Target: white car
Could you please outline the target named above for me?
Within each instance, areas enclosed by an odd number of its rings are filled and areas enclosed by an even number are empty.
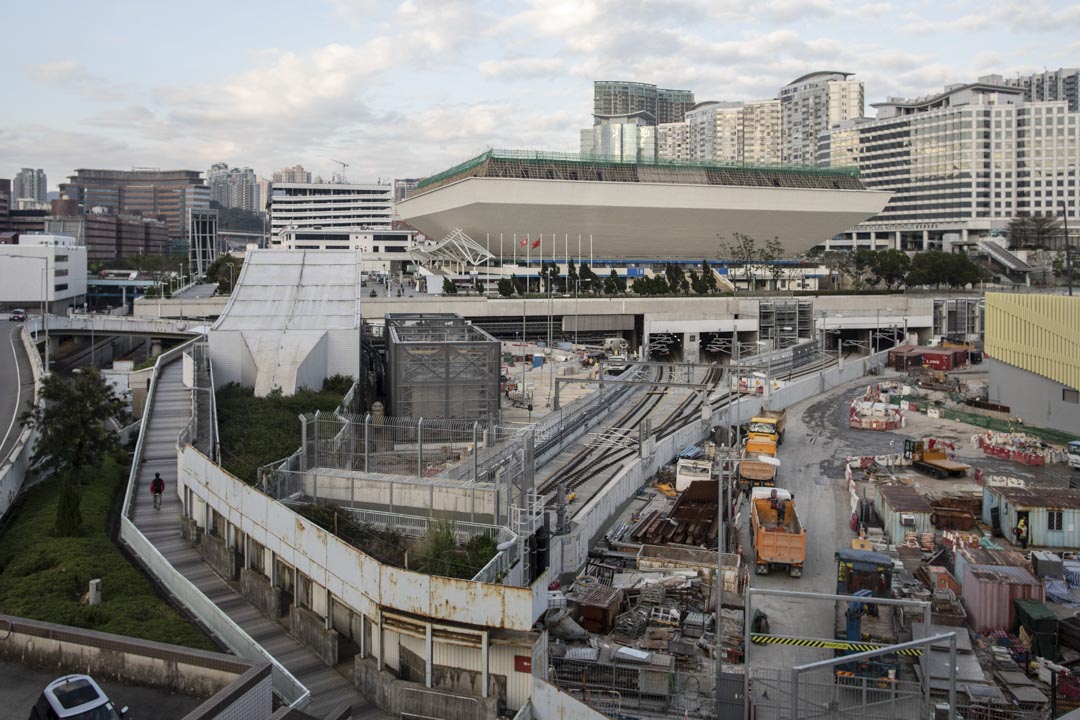
[[[86,675],[68,675],[53,681],[44,690],[30,713],[29,720],[121,720],[127,713],[127,707],[117,711],[109,699],[93,679]]]

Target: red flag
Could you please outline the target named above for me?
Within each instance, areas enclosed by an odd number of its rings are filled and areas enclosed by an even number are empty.
[[[535,249],[541,245],[541,240],[539,239],[535,241],[534,240],[531,246],[531,249]]]
[[[522,239],[519,244],[520,247],[525,247],[528,241],[527,237],[526,239]]]

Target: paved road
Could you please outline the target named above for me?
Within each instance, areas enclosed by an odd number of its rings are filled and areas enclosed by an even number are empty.
[[[9,322],[5,319],[0,321],[0,462],[8,457],[16,442],[21,429],[18,418],[26,409],[28,399],[33,397],[33,377],[29,359],[26,355],[19,335],[20,323]]]
[[[148,687],[107,681],[94,678],[118,708],[129,707],[126,717],[135,720],[148,720],[152,718],[180,718],[196,708],[202,702],[197,698]],[[5,678],[0,684],[0,705],[3,709],[3,717],[18,720],[29,717],[30,712],[42,691],[48,684],[67,673],[59,670],[45,670],[13,662],[0,661],[0,677]]]

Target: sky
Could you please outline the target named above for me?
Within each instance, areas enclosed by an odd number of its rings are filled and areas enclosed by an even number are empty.
[[[424,176],[443,170],[491,147],[578,151],[579,129],[591,125],[593,80],[632,80],[694,91],[697,100],[753,100],[775,97],[780,87],[809,71],[850,71],[865,83],[867,107],[890,96],[917,97],[991,73],[1011,75],[1080,66],[1080,4],[1066,0],[845,0],[510,0],[503,2],[456,0],[279,0],[164,3],[136,0],[9,4],[4,13],[7,80],[0,107],[0,178],[11,177],[22,167],[44,168],[52,190],[77,168],[207,169],[214,161],[250,167],[263,176],[296,163],[328,179],[344,161],[351,181]]]

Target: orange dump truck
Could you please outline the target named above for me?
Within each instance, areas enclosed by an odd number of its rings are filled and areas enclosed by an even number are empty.
[[[738,466],[737,483],[739,490],[748,495],[753,487],[774,487],[776,483],[777,463],[768,461],[776,456],[777,448],[775,442],[769,439],[749,437],[746,442]]]
[[[767,574],[773,565],[786,566],[791,577],[801,577],[803,564],[806,557],[806,532],[798,517],[793,497],[787,490],[776,488],[756,488],[751,493],[751,524],[756,574]],[[773,491],[777,492],[777,500],[784,510],[781,522],[777,509],[773,508],[771,497]]]

